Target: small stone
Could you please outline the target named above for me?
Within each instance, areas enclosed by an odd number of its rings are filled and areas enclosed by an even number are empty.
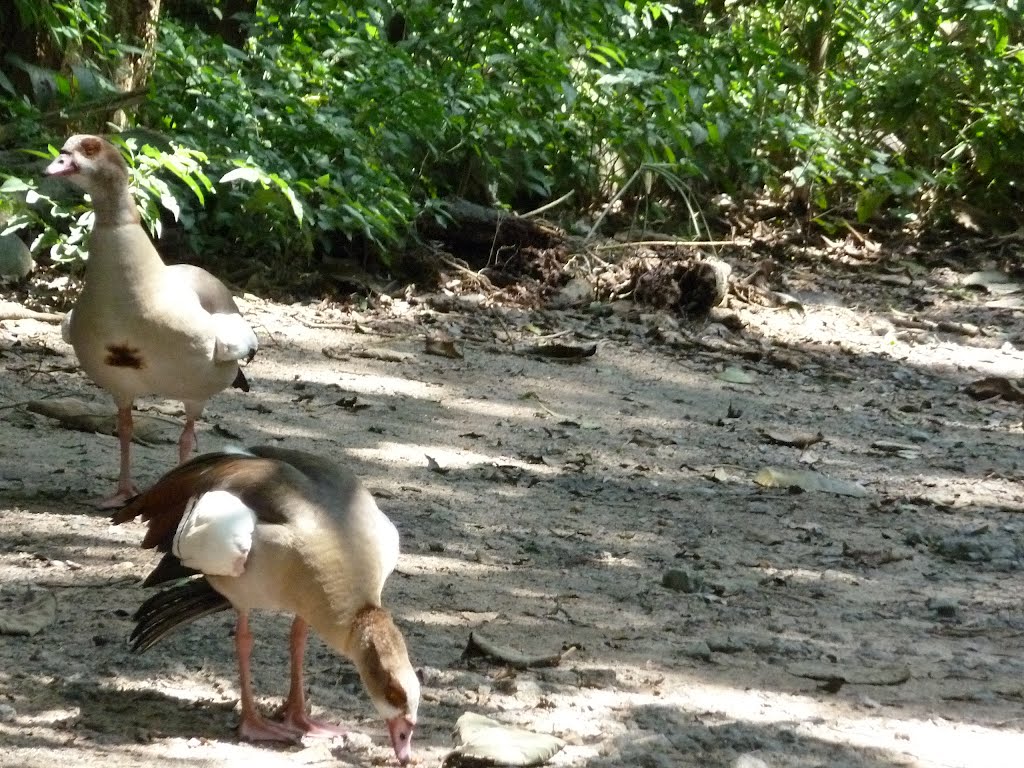
[[[706,642],[711,651],[722,653],[731,654],[742,652],[746,647],[746,643],[741,639],[727,635],[718,635],[707,638]]]
[[[936,615],[942,618],[952,618],[956,616],[958,608],[957,600],[946,597],[937,597],[928,599],[926,604],[929,609],[936,613]]]
[[[671,569],[666,571],[662,578],[662,586],[677,591],[688,593],[695,593],[701,591],[704,584],[703,577],[698,574],[692,574],[686,570],[678,569]]]
[[[682,652],[684,656],[697,659],[703,661],[711,661],[712,652],[707,642],[702,640],[698,640],[683,648]]]
[[[369,751],[374,745],[373,738],[368,734],[354,731],[350,731],[341,736],[341,748],[345,751]]]
[[[27,276],[35,266],[29,249],[20,238],[13,234],[0,236],[0,277],[21,279]]]
[[[606,668],[586,668],[577,670],[578,680],[580,687],[599,689],[614,689],[617,683],[617,676],[614,670]]]
[[[14,707],[8,704],[0,704],[0,722],[11,722],[17,717],[17,713]]]
[[[769,768],[769,764],[763,760],[751,754],[745,754],[738,757],[733,763],[732,768]]]

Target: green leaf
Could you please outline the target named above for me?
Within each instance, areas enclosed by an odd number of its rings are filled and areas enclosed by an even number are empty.
[[[229,183],[235,181],[258,182],[265,182],[266,178],[265,174],[253,167],[238,167],[222,175],[218,183]]]

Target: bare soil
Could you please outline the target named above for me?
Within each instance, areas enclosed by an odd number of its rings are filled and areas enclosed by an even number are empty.
[[[323,303],[276,304],[248,295],[240,303],[260,334],[262,351],[246,372],[254,391],[221,393],[206,409],[199,447],[269,443],[330,455],[354,468],[401,530],[404,555],[384,594],[404,631],[425,685],[415,749],[421,766],[441,765],[458,715],[469,710],[566,740],[555,766],[985,767],[1024,765],[1024,469],[1021,402],[971,399],[963,387],[984,376],[1024,377],[1024,311],[991,305],[992,296],[959,287],[963,276],[945,265],[900,271],[898,280],[867,269],[793,267],[787,288],[803,309],[732,303],[741,328],[681,326],[676,317],[619,302],[585,310],[546,311],[497,306],[475,295],[398,299],[361,310]],[[202,619],[141,656],[125,643],[155,555],[140,549],[141,525],[112,526],[89,502],[113,489],[118,461],[115,437],[71,430],[26,408],[29,401],[74,397],[114,410],[107,396],[85,379],[55,325],[32,320],[0,321],[0,610],[15,618],[25,596],[55,595],[56,619],[34,636],[0,634],[0,763],[4,766],[362,766],[394,764],[385,733],[349,664],[314,638],[306,664],[314,713],[352,727],[346,739],[279,748],[241,744],[235,736],[238,688],[229,614]],[[287,689],[287,617],[257,617],[256,685],[269,711]],[[473,630],[532,656],[565,652],[559,665],[522,670],[461,655]],[[861,495],[761,486],[754,480],[765,467],[816,472]],[[176,446],[160,441],[134,447],[136,479],[149,484],[173,464]],[[546,335],[564,344],[596,344],[596,353],[573,364],[524,353]],[[424,337],[448,334],[461,359],[425,353]],[[139,412],[179,419],[180,404],[146,399]]]

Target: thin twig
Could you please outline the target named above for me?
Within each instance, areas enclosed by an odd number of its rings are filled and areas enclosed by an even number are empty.
[[[632,241],[620,243],[612,243],[593,246],[594,250],[616,250],[626,248],[641,246],[672,246],[676,245],[695,246],[714,246],[737,245],[742,244],[738,240],[716,240],[694,241],[678,239],[680,240],[661,240],[639,241]]]
[[[506,343],[515,349],[515,343],[511,331],[498,311],[497,308],[492,308],[492,314],[498,321],[501,325],[505,333]]]
[[[570,199],[574,194],[576,190],[571,190],[555,200],[548,203],[540,207],[520,215],[520,218],[529,218],[549,210]]]
[[[644,166],[640,166],[633,174],[608,202],[587,234],[584,238],[584,243],[590,240],[601,223],[610,211],[612,206],[621,198],[644,169]]]

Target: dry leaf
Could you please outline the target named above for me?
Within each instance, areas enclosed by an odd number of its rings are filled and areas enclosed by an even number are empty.
[[[785,668],[790,675],[822,681],[839,680],[846,683],[865,685],[896,685],[908,681],[911,677],[910,671],[905,667],[885,668],[864,666],[852,664],[832,664],[824,662],[807,661],[794,663]]]
[[[455,750],[446,757],[442,765],[448,768],[459,766],[536,766],[548,762],[565,744],[560,738],[505,725],[482,715],[467,712],[458,719],[456,726],[459,743]]]
[[[425,340],[425,353],[452,359],[463,359],[464,355],[455,345],[455,341],[450,337],[446,335],[428,335]]]
[[[756,483],[764,487],[796,488],[808,492],[823,492],[858,498],[868,497],[868,491],[858,483],[832,478],[810,470],[793,470],[781,468],[766,467],[761,469],[755,478]]]
[[[352,358],[373,359],[388,362],[406,362],[411,356],[410,354],[375,347],[369,348],[357,347],[350,345],[336,345],[322,348],[322,354],[330,359],[345,360]]]
[[[35,591],[29,590],[23,594],[17,603],[4,605],[0,610],[0,634],[33,636],[55,621],[57,603],[55,595],[48,591]]]
[[[545,357],[562,362],[579,362],[594,355],[596,351],[596,343],[578,345],[558,343],[550,343],[531,346],[523,350],[524,354]]]
[[[1009,275],[999,271],[991,270],[971,273],[963,280],[962,285],[984,291],[991,294],[1006,295],[1024,291],[1024,285],[1014,282]]]
[[[820,431],[814,434],[808,433],[792,433],[764,430],[760,430],[760,435],[770,443],[803,449],[815,444],[823,440],[823,435]]]
[[[525,669],[533,667],[558,667],[565,655],[576,648],[571,647],[567,650],[552,654],[536,656],[527,655],[509,647],[500,645],[483,636],[478,631],[472,631],[470,635],[467,645],[462,654],[462,659],[480,657],[518,669]]]
[[[756,377],[752,374],[738,367],[731,366],[716,374],[716,378],[720,380],[728,383],[744,385],[750,385],[755,383]]]
[[[450,473],[450,469],[441,467],[437,461],[433,457],[426,455],[428,470],[443,475]]]
[[[1011,402],[1024,402],[1024,390],[1004,377],[994,376],[980,379],[970,383],[964,390],[969,396],[977,400],[985,400],[998,397]]]

